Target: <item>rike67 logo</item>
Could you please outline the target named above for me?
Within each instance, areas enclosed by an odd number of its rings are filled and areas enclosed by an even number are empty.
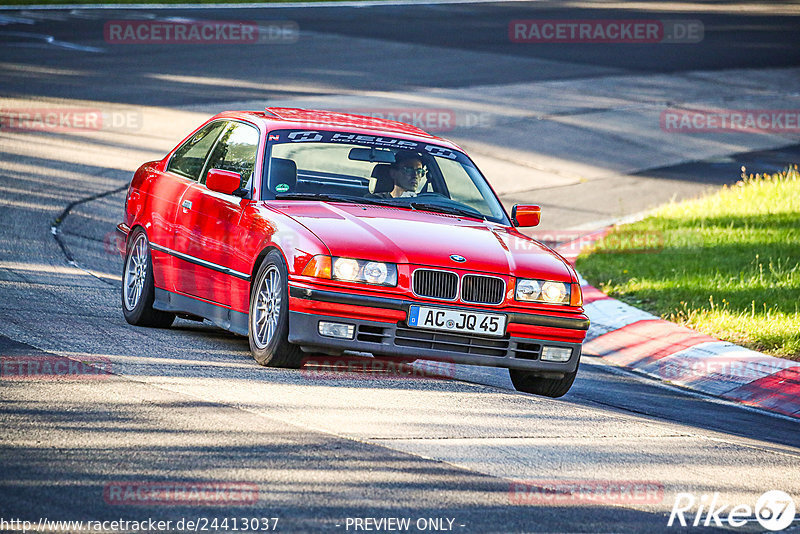
[[[723,501],[716,491],[712,496],[702,495],[699,499],[691,493],[677,493],[667,526],[686,527],[727,527],[740,528],[757,521],[763,528],[769,531],[781,531],[791,526],[795,519],[796,511],[796,506],[792,497],[785,492],[778,490],[771,490],[760,496],[756,503],[754,508],[747,504],[732,505]]]

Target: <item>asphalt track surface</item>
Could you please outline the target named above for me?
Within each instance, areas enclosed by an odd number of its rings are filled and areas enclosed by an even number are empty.
[[[338,101],[342,94],[436,94],[463,95],[522,84],[599,84],[612,75],[682,79],[686,72],[770,69],[770,77],[800,63],[799,15],[794,5],[639,3],[635,6],[519,2],[417,6],[156,11],[137,8],[135,16],[297,21],[301,40],[281,46],[110,46],[101,38],[104,21],[132,16],[130,12],[0,11],[0,66],[2,107],[80,106],[138,113],[136,127],[90,132],[0,132],[0,353],[5,357],[103,358],[113,374],[84,380],[0,380],[0,519],[80,520],[280,517],[278,532],[348,532],[347,517],[451,518],[456,532],[636,532],[715,531],[715,526],[681,529],[666,524],[676,493],[719,494],[726,503],[754,505],[761,494],[777,488],[800,498],[800,423],[670,388],[612,368],[587,354],[573,389],[558,401],[513,392],[505,373],[482,369],[457,370],[456,377],[405,378],[376,373],[335,376],[262,368],[250,359],[246,340],[205,324],[181,321],[167,331],[127,326],[119,310],[120,258],[110,251],[110,234],[122,213],[122,188],[140,162],[160,157],[213,110],[244,102]],[[553,229],[595,223],[737,179],[738,168],[773,170],[798,159],[797,141],[788,138],[768,143],[733,142],[726,157],[649,168],[504,195],[504,201],[535,199],[554,211]],[[703,20],[706,38],[696,45],[515,46],[507,41],[509,19],[674,18]],[[252,483],[260,490],[258,503],[234,505],[137,505],[109,503],[103,493],[109,484],[171,482]],[[646,482],[662,490],[647,502],[538,499],[512,492],[514,480],[543,484],[553,480]],[[773,107],[796,107],[796,85],[780,83]],[[504,125],[496,122],[487,130],[454,133],[476,146]],[[764,530],[752,517],[747,527],[722,529],[743,532]],[[620,211],[601,207],[621,204],[620,196],[635,197]],[[741,92],[753,90],[743,78]]]

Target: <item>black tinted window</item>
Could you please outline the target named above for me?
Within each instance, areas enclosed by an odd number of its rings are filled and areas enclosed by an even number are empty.
[[[231,122],[229,127],[225,130],[214,147],[210,156],[206,171],[210,169],[217,169],[236,172],[242,176],[242,186],[247,185],[252,177],[255,164],[259,138],[259,132],[254,126],[237,122]],[[201,181],[205,183],[205,174]]]
[[[227,123],[222,121],[218,121],[210,124],[200,130],[183,144],[175,153],[170,162],[167,170],[194,180],[198,180],[209,152],[220,133]]]

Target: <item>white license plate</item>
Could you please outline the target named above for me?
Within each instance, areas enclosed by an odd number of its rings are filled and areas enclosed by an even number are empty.
[[[506,315],[492,314],[450,309],[428,307],[412,305],[409,310],[407,323],[411,327],[444,331],[472,333],[487,336],[503,336],[505,332]]]

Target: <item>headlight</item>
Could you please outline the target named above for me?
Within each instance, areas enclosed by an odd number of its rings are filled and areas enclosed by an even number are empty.
[[[353,259],[343,258],[337,258],[334,262],[334,278],[342,280],[353,281],[357,281],[360,269],[360,267],[357,261]]]
[[[385,284],[388,278],[388,268],[386,264],[378,262],[369,262],[364,266],[363,273],[365,279],[368,283],[377,284]]]
[[[333,279],[355,282],[360,282],[378,285],[394,286],[397,285],[397,269],[395,264],[353,259],[349,258],[333,257]]]
[[[520,279],[517,283],[516,290],[517,300],[530,301],[534,301],[538,299],[541,293],[541,285],[538,280],[530,280]]]
[[[529,279],[517,279],[515,297],[517,301],[532,302],[538,302],[556,304],[570,304],[570,285],[566,283],[552,281]]]
[[[568,292],[568,288],[566,284],[558,282],[552,282],[548,281],[543,283],[541,296],[544,301],[554,303],[569,303]]]

